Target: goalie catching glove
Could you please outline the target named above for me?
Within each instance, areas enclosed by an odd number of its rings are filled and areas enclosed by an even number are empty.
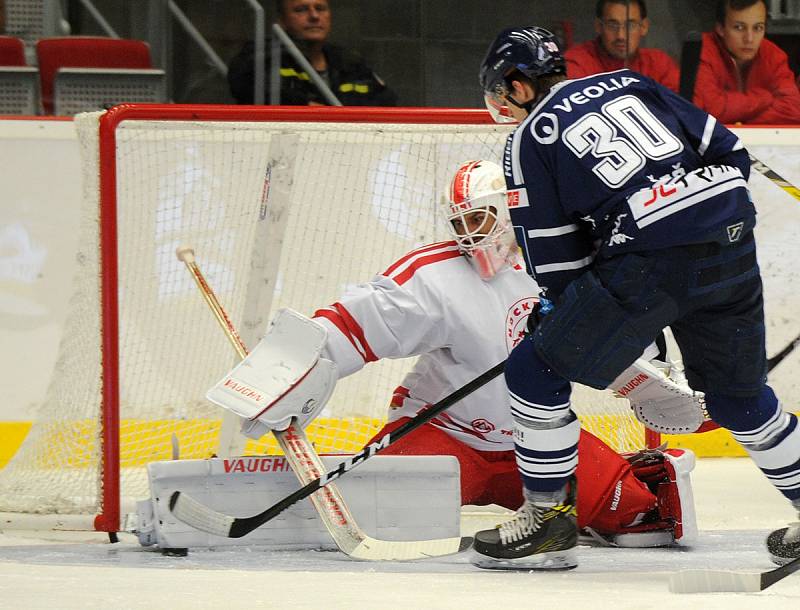
[[[652,430],[667,434],[677,434],[692,433],[698,431],[706,420],[704,411],[702,394],[693,392],[682,376],[671,377],[656,365],[657,360],[649,361],[639,358],[608,387],[617,395],[628,399],[638,420]]]
[[[295,418],[297,425],[304,427],[318,415],[331,395],[338,377],[336,364],[320,356],[327,339],[327,331],[322,325],[290,309],[281,309],[276,315],[268,331],[251,353],[209,390],[206,396],[209,400],[243,418],[242,432],[250,438],[259,438],[271,430],[285,431]]]

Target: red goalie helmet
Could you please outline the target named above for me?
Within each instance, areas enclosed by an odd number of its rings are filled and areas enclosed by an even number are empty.
[[[482,159],[463,163],[453,177],[442,200],[442,206],[449,231],[462,253],[468,257],[483,279],[489,279],[504,266],[517,258],[517,248],[508,210],[505,178],[502,169],[496,164]]]

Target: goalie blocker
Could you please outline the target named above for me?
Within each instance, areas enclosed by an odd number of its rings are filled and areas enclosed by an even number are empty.
[[[209,400],[243,418],[242,431],[248,437],[259,438],[271,430],[286,430],[294,417],[298,426],[304,427],[317,416],[329,399],[338,378],[336,363],[320,356],[327,337],[327,331],[321,324],[285,307],[278,311],[266,334],[251,352],[206,394]]]

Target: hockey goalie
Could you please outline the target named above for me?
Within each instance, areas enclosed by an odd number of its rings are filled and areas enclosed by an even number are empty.
[[[283,309],[254,351],[209,391],[208,398],[243,417],[243,432],[256,439],[270,430],[284,430],[293,419],[304,427],[323,409],[337,379],[356,373],[365,365],[382,358],[420,357],[392,396],[387,424],[376,439],[504,359],[525,331],[528,314],[533,311],[539,289],[522,265],[510,221],[502,168],[486,160],[463,163],[454,176],[441,207],[454,240],[421,247],[400,258],[369,282],[352,288],[336,302],[315,312],[312,320]],[[691,545],[697,532],[689,474],[695,463],[690,451],[652,449],[629,455],[620,455],[585,430],[580,437],[577,505],[579,527],[604,543],[625,546]],[[409,435],[383,449],[382,455],[454,455],[460,464],[462,505],[496,505],[515,510],[523,503],[522,488],[515,462],[512,417],[502,376],[491,381]],[[686,385],[670,378],[656,362],[641,358],[610,387],[628,399],[637,416],[653,428],[665,432],[692,432],[704,421],[698,399]],[[303,363],[288,375],[280,370],[284,361]]]

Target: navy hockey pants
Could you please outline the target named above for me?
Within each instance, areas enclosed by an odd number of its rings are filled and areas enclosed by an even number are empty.
[[[543,319],[535,332],[534,346],[541,358],[563,377],[598,388],[605,388],[651,344],[663,328],[670,326],[681,350],[688,380],[693,389],[709,393],[740,397],[758,396],[766,379],[765,336],[762,287],[752,232],[738,242],[726,245],[714,243],[683,246],[642,253],[630,253],[596,261],[592,269],[571,283],[557,301],[554,311]]]

